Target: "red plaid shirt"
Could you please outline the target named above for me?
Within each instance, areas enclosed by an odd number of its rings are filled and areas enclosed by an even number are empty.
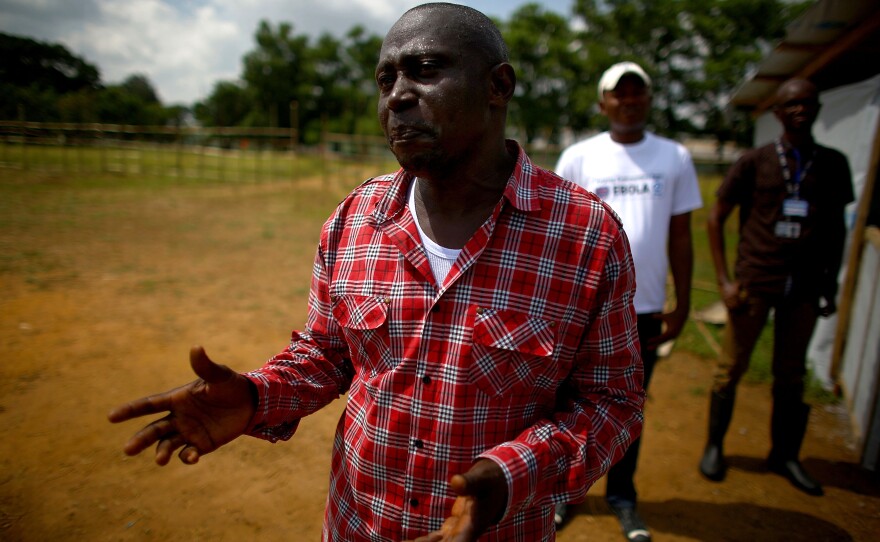
[[[396,541],[412,539],[438,529],[450,512],[455,496],[447,484],[453,474],[466,472],[478,458],[489,458],[503,467],[510,491],[504,519],[480,540],[533,542],[554,539],[553,503],[583,500],[588,488],[607,471],[641,430],[642,373],[633,306],[635,279],[628,242],[614,213],[595,196],[536,166],[513,141],[508,144],[518,155],[517,165],[493,214],[466,244],[442,285],[436,283],[406,199],[412,176],[402,171],[366,181],[342,202],[324,226],[314,266],[306,331],[293,333],[290,345],[259,370],[248,374],[259,390],[259,403],[251,434],[274,441],[291,437],[300,419],[348,392],[348,402],[335,437],[323,539],[353,541]]]

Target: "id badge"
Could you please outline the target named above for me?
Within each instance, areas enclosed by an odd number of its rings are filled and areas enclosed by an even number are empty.
[[[783,215],[787,217],[806,217],[808,214],[808,210],[809,206],[806,200],[791,198],[786,198],[783,203]]]
[[[779,221],[775,225],[775,235],[778,237],[788,239],[796,239],[800,237],[801,229],[801,224],[797,222]]]

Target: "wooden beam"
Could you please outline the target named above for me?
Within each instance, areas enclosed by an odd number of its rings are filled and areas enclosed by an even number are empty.
[[[862,194],[857,196],[859,200],[857,214],[853,228],[843,287],[841,293],[834,339],[831,353],[830,378],[839,394],[839,375],[846,343],[846,337],[851,315],[853,302],[865,237],[866,224],[873,198],[873,194],[878,174],[878,162],[880,162],[880,119],[879,117],[875,129],[871,155],[867,170]]]
[[[820,53],[826,50],[829,45],[828,43],[795,43],[782,41],[774,50],[781,52],[813,52]]]
[[[791,74],[788,78],[794,77],[808,79],[848,50],[853,49],[857,44],[880,28],[880,11],[875,11],[869,18],[850,31],[846,32],[837,40],[825,48],[823,52],[794,74]],[[762,101],[752,113],[755,118],[774,105],[775,92]],[[774,50],[777,51],[782,50],[784,42]]]

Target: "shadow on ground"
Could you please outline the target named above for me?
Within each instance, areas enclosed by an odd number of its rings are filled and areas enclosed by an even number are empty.
[[[833,487],[863,496],[880,497],[880,475],[863,469],[858,465],[849,462],[835,461],[817,458],[805,457],[801,462],[807,472],[827,489]],[[765,459],[738,455],[733,455],[726,458],[730,469],[735,469],[755,473],[769,473]]]
[[[671,499],[659,502],[639,502],[639,511],[653,532],[705,541],[734,542],[775,541],[825,541],[844,542],[856,540],[852,535],[837,525],[804,513],[743,502],[727,503],[711,503],[681,499]],[[569,507],[569,521],[577,515],[613,515],[602,497],[590,495],[584,503]]]

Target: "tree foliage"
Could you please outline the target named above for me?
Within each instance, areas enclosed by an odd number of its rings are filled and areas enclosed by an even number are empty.
[[[295,34],[293,24],[281,23],[276,26],[262,20],[255,34],[255,49],[244,56],[241,83],[220,82],[206,99],[196,104],[194,112],[197,119],[205,125],[252,125],[290,127],[293,122],[301,140],[309,143],[317,141],[323,129],[351,133],[380,133],[375,113],[376,96],[373,80],[373,74],[381,43],[381,37],[368,34],[362,26],[354,26],[341,40],[324,33],[313,44],[307,36]]]
[[[510,130],[527,144],[540,140],[556,143],[566,130],[577,134],[604,128],[606,120],[598,114],[596,85],[603,70],[617,61],[632,60],[641,64],[654,79],[652,129],[673,137],[683,133],[711,135],[722,141],[749,136],[750,120],[731,116],[725,105],[741,80],[783,34],[787,24],[811,2],[794,3],[782,0],[573,0],[570,14],[549,12],[536,3],[521,6],[507,21],[496,21],[507,41],[519,82],[509,121]],[[254,34],[254,48],[242,57],[242,71],[237,81],[218,81],[209,95],[191,108],[197,122],[209,126],[260,126],[293,127],[306,144],[317,141],[322,130],[367,134],[381,133],[376,118],[375,66],[382,39],[357,25],[340,39],[325,33],[314,40],[296,32],[292,23],[261,21]],[[17,119],[25,109],[29,119],[142,124],[172,124],[182,122],[186,110],[164,107],[146,76],[134,74],[119,85],[103,86],[97,69],[60,46],[0,34],[0,117]]]
[[[572,12],[584,23],[580,38],[584,43],[595,42],[594,46],[588,46],[592,56],[602,58],[603,67],[620,60],[632,60],[641,64],[654,79],[654,108],[652,119],[655,129],[665,134],[693,133],[710,134],[723,141],[749,131],[750,127],[737,122],[724,107],[741,80],[784,34],[786,25],[805,9],[810,2],[795,3],[771,0],[576,0]]]
[[[72,53],[62,45],[44,43],[29,38],[0,34],[0,119],[74,122],[158,125],[179,121],[185,112],[175,108],[167,108],[162,105],[152,84],[144,74],[132,74],[119,85],[105,85],[101,82],[98,68]]]
[[[579,69],[574,52],[570,47],[574,35],[566,19],[558,14],[545,11],[537,4],[528,4],[515,11],[508,23],[498,23],[504,35],[510,51],[510,59],[517,72],[517,85],[516,96],[511,108],[511,123],[522,131],[526,141],[532,141],[539,137],[554,141],[558,139],[559,131],[570,123],[569,113],[572,109],[572,82],[576,82]]]
[[[243,84],[227,81],[218,81],[208,98],[196,104],[193,112],[196,118],[205,126],[237,126],[260,125],[251,113],[256,109],[256,100],[253,92]]]
[[[58,114],[55,105],[58,96],[70,93],[100,89],[100,76],[97,68],[74,55],[61,45],[45,43],[27,38],[0,33],[0,119],[18,119],[22,117],[57,120]]]

